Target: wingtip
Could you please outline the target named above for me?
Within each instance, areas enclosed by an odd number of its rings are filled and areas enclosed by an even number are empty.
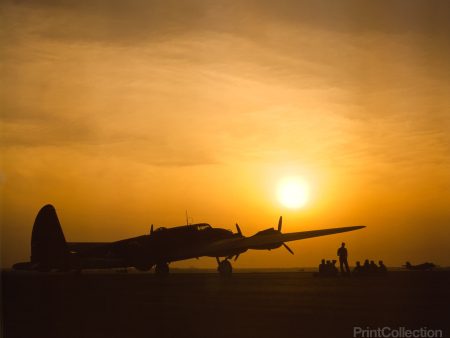
[[[352,226],[348,227],[349,231],[359,230],[367,227],[363,225],[359,225],[357,226]]]

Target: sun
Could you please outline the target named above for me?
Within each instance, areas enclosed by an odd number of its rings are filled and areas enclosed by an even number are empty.
[[[309,185],[303,178],[299,177],[285,177],[278,183],[277,192],[277,197],[279,202],[284,206],[291,209],[295,209],[300,208],[305,206],[309,199]]]

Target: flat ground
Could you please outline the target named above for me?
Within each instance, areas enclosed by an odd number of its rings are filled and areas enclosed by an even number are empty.
[[[21,273],[2,271],[2,320],[4,337],[78,337],[316,337],[353,337],[353,326],[367,327],[404,326],[411,328],[425,327],[444,330],[444,336],[450,336],[450,271],[424,272],[390,272],[387,276],[358,278],[316,278],[308,272],[264,273],[238,273],[225,280],[213,273],[175,273],[163,280],[150,273],[120,273],[57,274]]]

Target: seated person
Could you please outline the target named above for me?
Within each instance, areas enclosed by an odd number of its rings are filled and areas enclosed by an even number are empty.
[[[337,260],[332,260],[331,269],[330,274],[334,276],[336,276],[338,273],[338,267],[337,269],[336,264]]]
[[[368,273],[370,270],[370,264],[368,259],[367,258],[364,262],[362,269],[362,270],[364,273]]]
[[[378,272],[382,274],[388,273],[387,272],[387,268],[384,264],[382,260],[381,259],[378,263]]]
[[[326,276],[330,276],[331,274],[332,268],[332,264],[330,260],[328,260],[326,261],[325,270],[325,274]]]
[[[362,273],[363,272],[363,268],[360,263],[360,261],[358,261],[357,260],[356,265],[353,271],[353,274],[358,275]]]
[[[369,272],[372,274],[376,274],[378,271],[378,267],[375,263],[374,260],[371,260],[369,266]]]
[[[319,274],[322,275],[325,273],[326,267],[325,263],[325,259],[322,259],[320,264],[319,265]]]

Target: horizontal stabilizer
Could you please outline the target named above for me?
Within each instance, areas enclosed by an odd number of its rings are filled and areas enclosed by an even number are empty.
[[[15,264],[11,267],[15,270],[24,270],[28,271],[30,270],[34,270],[36,269],[36,265],[35,263],[27,262],[20,262]]]

